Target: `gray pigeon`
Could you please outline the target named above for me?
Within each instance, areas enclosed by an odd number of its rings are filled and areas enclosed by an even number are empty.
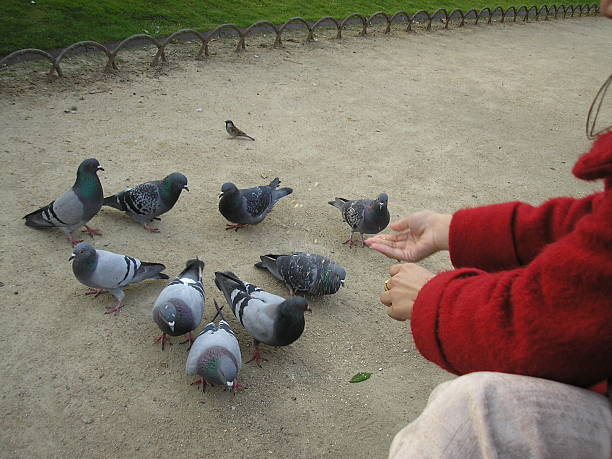
[[[162,264],[143,262],[134,258],[102,250],[97,250],[88,243],[82,242],[75,246],[69,260],[73,260],[72,268],[77,280],[91,289],[85,294],[92,294],[97,296],[108,291],[114,295],[118,301],[116,305],[108,310],[106,314],[117,312],[123,307],[124,292],[122,287],[148,279],[169,279],[168,275],[161,273],[166,267]]]
[[[206,325],[193,344],[187,358],[186,371],[188,375],[198,375],[202,377],[191,384],[201,384],[204,392],[206,385],[220,385],[234,392],[242,387],[238,381],[238,377],[242,364],[242,360],[240,348],[237,338],[229,325],[224,319],[221,310],[215,301],[217,313],[211,322]],[[218,326],[215,326],[214,321],[218,314],[221,318]]]
[[[353,233],[359,233],[362,248],[364,244],[363,234],[376,234],[385,229],[389,223],[390,219],[390,215],[388,209],[388,194],[382,193],[374,200],[350,200],[336,197],[334,201],[330,201],[329,204],[339,209],[342,213],[343,219],[351,228],[351,233],[350,238],[343,243],[350,246],[357,245],[353,240]]]
[[[219,210],[224,217],[233,224],[227,224],[226,230],[233,229],[237,230],[248,225],[254,225],[260,223],[272,209],[277,201],[293,192],[292,188],[283,188],[277,189],[280,183],[278,176],[268,185],[255,187],[247,189],[238,189],[234,183],[223,183],[221,191],[219,205]]]
[[[89,227],[87,223],[98,213],[102,205],[103,193],[100,181],[97,175],[97,171],[104,170],[96,159],[91,158],[83,161],[78,168],[76,180],[72,188],[46,206],[39,209],[23,217],[27,226],[36,228],[59,227],[67,236],[73,246],[82,241],[74,239],[73,232],[82,226],[85,226],[85,231],[92,236],[101,234],[97,229]]]
[[[153,228],[149,225],[153,220],[160,220],[159,216],[171,210],[179,198],[183,190],[189,191],[187,184],[187,179],[183,174],[175,172],[158,181],[150,181],[125,190],[117,194],[104,198],[103,205],[112,207],[125,212],[135,220],[143,225],[146,230],[155,233],[159,232],[159,229]]]
[[[315,295],[335,294],[344,283],[346,274],[346,269],[329,258],[316,254],[296,252],[291,255],[267,255],[261,256],[261,262],[255,264],[256,268],[267,269],[277,279],[284,281],[291,295],[297,292],[303,292]]]
[[[177,336],[188,334],[188,339],[182,343],[189,343],[188,349],[192,346],[193,340],[191,332],[198,327],[203,317],[205,301],[205,295],[202,280],[202,272],[206,263],[198,259],[187,260],[185,269],[171,282],[162,291],[156,300],[152,312],[152,317],[163,333],[155,341],[161,341],[162,352],[166,341],[171,344],[166,335]]]
[[[248,332],[254,339],[255,350],[253,357],[249,362],[254,360],[259,367],[261,361],[267,360],[260,355],[259,342],[273,346],[285,346],[290,344],[300,337],[305,327],[304,312],[310,310],[307,302],[303,297],[293,296],[287,299],[264,291],[256,286],[242,281],[232,272],[215,272],[215,284],[224,295],[234,314]]]

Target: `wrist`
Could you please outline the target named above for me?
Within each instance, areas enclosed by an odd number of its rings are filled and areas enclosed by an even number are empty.
[[[436,249],[440,250],[449,250],[449,234],[452,217],[452,214],[435,214],[435,229],[434,233]]]

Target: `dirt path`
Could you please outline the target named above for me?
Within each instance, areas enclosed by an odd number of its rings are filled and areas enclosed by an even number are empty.
[[[592,98],[612,67],[612,56],[603,52],[609,44],[611,22],[600,17],[532,24],[482,26],[423,34],[402,34],[321,41],[307,45],[289,42],[283,51],[252,46],[240,58],[221,51],[204,63],[181,57],[178,47],[163,70],[126,58],[118,76],[100,77],[84,61],[76,60],[66,80],[48,83],[37,70],[17,82],[6,71],[0,78],[1,187],[3,196],[0,289],[3,317],[0,323],[2,415],[0,442],[3,457],[156,457],[177,454],[184,457],[384,457],[393,435],[421,411],[433,386],[452,377],[423,359],[412,344],[408,327],[388,319],[378,299],[390,262],[370,250],[349,249],[339,243],[349,234],[337,211],[325,203],[335,196],[374,196],[383,191],[389,193],[393,218],[424,207],[443,211],[512,199],[538,203],[552,195],[585,195],[594,187],[571,178],[570,170],[579,153],[587,150],[583,120]],[[71,249],[61,232],[30,230],[20,217],[57,196],[72,184],[77,163],[93,155],[106,167],[100,178],[107,193],[178,170],[187,174],[191,190],[160,223],[161,234],[151,234],[113,210],[104,210],[91,222],[104,232],[95,246],[166,264],[169,275],[176,275],[186,259],[198,255],[206,261],[207,319],[212,318],[212,297],[220,299],[211,279],[214,270],[228,269],[266,289],[284,294],[281,284],[251,267],[261,253],[307,250],[330,256],[348,268],[347,287],[331,298],[313,299],[304,336],[290,347],[265,350],[270,359],[262,369],[246,364],[240,377],[249,388],[235,396],[214,389],[202,395],[185,374],[185,348],[176,344],[163,352],[152,342],[158,331],[150,318],[150,306],[164,283],[153,280],[127,290],[125,311],[115,317],[102,315],[111,297],[83,297],[84,287],[73,278],[68,258]],[[220,185],[229,179],[243,186],[265,183],[277,175],[295,190],[260,226],[236,233],[223,231],[225,222],[216,209]],[[227,140],[223,120],[232,119],[257,141]],[[442,254],[422,263],[437,272],[451,267]],[[368,382],[349,384],[350,376],[362,370],[376,373]],[[249,359],[253,344],[237,325],[244,358]]]

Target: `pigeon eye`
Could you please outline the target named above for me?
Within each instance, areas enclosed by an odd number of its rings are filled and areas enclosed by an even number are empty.
[[[78,253],[83,254],[84,252],[84,250],[80,250],[80,252]]]

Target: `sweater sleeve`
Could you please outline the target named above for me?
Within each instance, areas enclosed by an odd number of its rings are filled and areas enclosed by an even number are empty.
[[[488,271],[496,271],[525,265],[535,258],[545,246],[559,239],[572,231],[579,220],[590,213],[603,197],[603,193],[597,193],[581,199],[567,198],[558,198],[550,200],[538,207],[519,202],[512,202],[457,211],[453,216],[449,233],[449,244],[451,260],[455,267],[473,267]]]
[[[595,211],[578,222],[574,231],[545,247],[528,266],[492,273],[473,268],[463,268],[436,276],[422,288],[414,304],[411,326],[415,343],[425,357],[453,373],[462,374],[477,371],[495,371],[540,377],[586,387],[612,376],[612,225],[612,194]],[[498,208],[511,221],[510,215],[517,212],[516,205]],[[506,247],[499,259],[504,262],[511,259],[512,250]],[[499,229],[494,225],[489,229],[494,233]]]

